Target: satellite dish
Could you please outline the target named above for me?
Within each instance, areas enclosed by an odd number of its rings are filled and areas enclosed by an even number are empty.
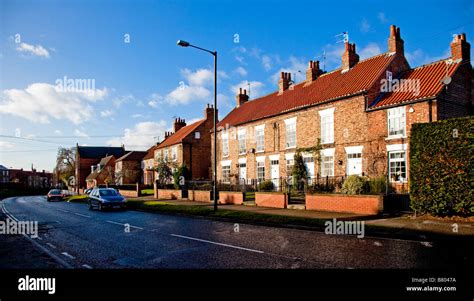
[[[443,84],[448,85],[451,83],[452,79],[450,76],[445,76],[441,81]]]

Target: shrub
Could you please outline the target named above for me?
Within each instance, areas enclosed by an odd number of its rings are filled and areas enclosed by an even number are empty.
[[[185,180],[188,180],[190,177],[190,172],[186,165],[184,164],[177,168],[173,174],[173,180],[174,188],[177,189],[178,189],[185,184]]]
[[[259,191],[272,191],[274,189],[274,185],[272,181],[266,180],[267,181],[263,181],[257,185],[259,186],[258,187]]]
[[[454,215],[467,216],[474,214],[474,191],[471,187],[472,175],[474,168],[474,148],[472,147],[474,138],[474,117],[470,117],[451,119],[431,123],[413,124],[410,142],[410,196],[412,209],[422,213],[426,213],[437,216],[450,216]]]
[[[341,192],[347,194],[360,194],[365,192],[367,188],[367,180],[363,177],[356,175],[350,175],[344,182],[342,187]]]
[[[380,177],[368,179],[368,192],[372,194],[381,194],[386,192],[386,178],[382,176]]]

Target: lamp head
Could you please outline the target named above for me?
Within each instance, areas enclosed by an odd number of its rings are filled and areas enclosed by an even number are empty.
[[[190,43],[183,40],[178,40],[177,43],[177,45],[182,47],[186,47],[190,46]]]

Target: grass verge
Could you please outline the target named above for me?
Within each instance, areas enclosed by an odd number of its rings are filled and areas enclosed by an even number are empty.
[[[154,190],[152,189],[142,189],[141,191],[141,195],[143,196],[148,195],[154,195]]]

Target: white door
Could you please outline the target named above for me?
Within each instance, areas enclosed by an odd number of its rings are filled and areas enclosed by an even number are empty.
[[[348,154],[347,167],[347,174],[350,175],[362,175],[362,160],[361,153],[355,153],[351,154]]]
[[[279,186],[279,160],[271,160],[271,178],[274,185],[275,190],[277,190]]]
[[[246,172],[246,163],[240,163],[239,166],[239,180],[240,184],[245,184],[246,182],[247,177]]]
[[[312,180],[314,177],[315,173],[314,158],[312,157],[304,157],[303,160],[307,171],[308,183],[309,184],[311,185],[312,184]]]

